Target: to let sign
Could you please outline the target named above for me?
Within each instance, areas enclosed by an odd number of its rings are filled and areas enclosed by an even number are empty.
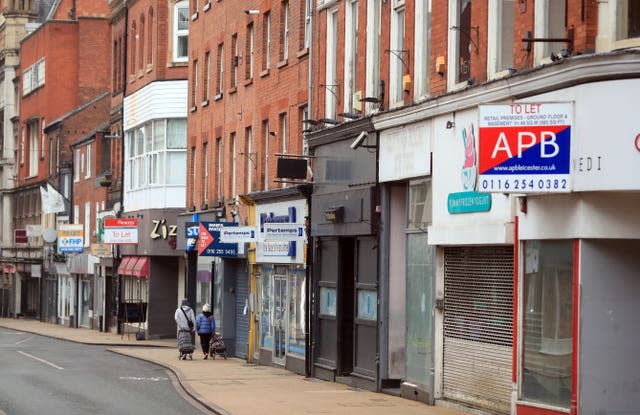
[[[103,242],[109,244],[138,244],[138,218],[106,218],[103,223],[104,231]]]
[[[522,103],[502,105],[482,105],[479,109],[479,175],[478,190],[484,192],[517,193],[569,192],[571,188],[570,166],[571,154],[571,129],[573,121],[573,104],[569,102],[557,102],[555,103]]]

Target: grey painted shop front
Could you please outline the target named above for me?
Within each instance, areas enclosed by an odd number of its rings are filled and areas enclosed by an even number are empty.
[[[378,299],[378,261],[376,164],[377,160],[376,139],[369,120],[361,120],[348,125],[314,133],[309,141],[310,149],[315,158],[311,216],[314,257],[313,279],[316,302],[312,334],[315,347],[313,353],[313,372],[316,377],[332,381],[337,381],[372,390],[377,389]],[[370,134],[359,150],[349,146],[364,131]]]

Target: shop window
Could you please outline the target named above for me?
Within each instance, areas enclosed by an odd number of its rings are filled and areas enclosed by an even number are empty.
[[[305,356],[305,347],[306,293],[306,288],[305,273],[304,269],[293,269],[290,271],[289,286],[289,330],[288,347],[287,352],[302,356]]]
[[[524,248],[523,308],[523,336],[521,394],[523,400],[565,408],[570,407],[572,380],[573,301],[573,241],[525,241]]]
[[[273,334],[271,330],[272,326],[270,319],[271,319],[271,297],[270,293],[271,287],[271,277],[273,273],[273,268],[263,267],[264,274],[262,280],[262,291],[260,301],[261,305],[260,312],[260,347],[264,348],[271,349],[273,345]]]
[[[330,287],[320,287],[320,314],[328,316],[336,316],[336,288]]]

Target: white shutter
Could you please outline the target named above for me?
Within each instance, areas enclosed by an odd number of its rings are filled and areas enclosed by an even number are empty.
[[[513,247],[453,247],[444,249],[445,270],[444,343],[443,394],[445,399],[456,401],[471,406],[505,414],[510,412],[512,382],[513,296]]]
[[[43,59],[37,63],[37,74],[38,78],[37,81],[37,86],[40,86],[44,85],[45,81],[45,60]]]
[[[32,89],[32,68],[28,68],[23,74],[23,96],[24,96],[30,93]]]

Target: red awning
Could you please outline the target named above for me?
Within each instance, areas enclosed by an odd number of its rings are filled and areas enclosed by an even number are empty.
[[[128,256],[124,256],[122,259],[117,271],[118,275],[131,275],[132,269],[136,262],[138,257]]]
[[[132,269],[131,275],[141,277],[148,277],[149,265],[149,257],[138,257],[137,260],[133,266]]]

